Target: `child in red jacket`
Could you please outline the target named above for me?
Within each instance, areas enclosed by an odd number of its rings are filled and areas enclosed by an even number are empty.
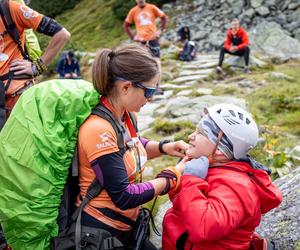
[[[271,171],[246,155],[256,145],[258,138],[258,127],[248,112],[234,105],[228,104],[219,104],[206,109],[206,114],[200,121],[195,132],[189,136],[190,147],[186,152],[187,158],[194,158],[185,164],[179,188],[169,194],[174,207],[167,211],[163,223],[163,250],[186,249],[200,250],[249,249],[256,227],[260,224],[261,216],[281,203],[282,195],[280,191],[272,182],[269,176]]]

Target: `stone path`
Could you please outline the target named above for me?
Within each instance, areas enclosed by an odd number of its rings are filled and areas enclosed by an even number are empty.
[[[145,132],[149,130],[150,124],[155,120],[154,116],[155,112],[158,115],[164,116],[164,112],[174,112],[169,106],[176,106],[176,102],[182,102],[182,101],[176,98],[189,96],[193,93],[197,95],[211,95],[213,91],[208,88],[193,88],[193,85],[200,81],[209,77],[214,71],[218,61],[218,54],[199,54],[195,60],[190,62],[176,63],[176,68],[179,72],[178,76],[166,82],[162,83],[160,87],[164,90],[164,95],[156,95],[152,103],[149,103],[143,107],[139,113],[138,120],[139,124],[139,128],[141,132]],[[188,106],[196,104],[193,102],[184,102],[187,107],[182,107],[180,108],[183,112],[190,112],[191,108]],[[186,116],[184,113],[181,118],[186,120],[190,119],[194,120],[198,118],[198,116],[194,114],[193,116]],[[194,98],[186,98],[191,100]]]

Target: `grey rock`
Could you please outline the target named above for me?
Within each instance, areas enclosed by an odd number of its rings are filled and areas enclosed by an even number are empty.
[[[272,57],[277,57],[283,60],[294,58],[300,58],[300,42],[297,40],[289,36],[287,32],[281,29],[279,25],[275,23],[262,22],[262,23],[256,26],[250,33],[252,38],[253,46],[254,50],[260,52],[264,53]]]
[[[276,0],[268,0],[264,2],[264,6],[268,7],[275,6],[277,5]]]
[[[190,76],[185,76],[179,77],[172,81],[175,83],[182,83],[193,80],[198,80],[202,79],[207,78],[207,75],[188,75]]]
[[[185,70],[180,72],[180,76],[196,75],[205,75],[207,76],[213,72],[213,69],[203,69],[201,70],[192,71],[190,70]]]
[[[176,96],[188,96],[194,91],[190,89],[186,89],[188,90],[184,90],[177,93]]]
[[[280,14],[276,16],[274,20],[281,25],[285,24],[287,21],[286,15],[284,13],[280,13]]]
[[[203,113],[203,108],[206,107],[211,106],[218,103],[230,103],[235,104],[245,109],[246,109],[246,103],[244,99],[242,99],[230,96],[217,96],[206,95],[202,96],[193,98],[183,97],[181,96],[171,100],[166,104],[167,108],[166,114],[167,116],[176,118],[177,117],[183,117],[195,113],[201,115],[202,111]]]
[[[154,118],[150,116],[145,116],[139,115],[138,118],[138,127],[140,132],[142,132],[150,127],[150,125],[154,120]]]
[[[250,0],[251,4],[251,7],[256,8],[257,8],[262,5],[263,1],[264,0]]]
[[[296,21],[295,21],[291,23],[289,23],[286,25],[285,26],[288,31],[293,32],[297,29],[300,28],[300,22]]]
[[[172,203],[169,201],[167,201],[167,202],[161,205],[160,206],[154,220],[155,222],[155,224],[159,232],[162,234],[162,224],[164,216],[167,210],[172,207]],[[158,248],[162,247],[161,246],[161,236],[158,236],[154,233],[152,233],[150,237],[150,241]]]
[[[255,10],[253,8],[249,8],[251,9],[246,10],[242,15],[249,18],[251,20],[255,14]]]
[[[233,14],[237,16],[241,14],[243,10],[244,5],[244,1],[242,0],[236,0],[232,6],[232,10]]]
[[[270,12],[268,8],[264,6],[259,6],[261,7],[256,8],[256,12],[261,16],[265,17],[265,16],[269,15]]]
[[[196,33],[193,40],[198,41],[202,40],[203,39],[207,38],[207,37],[209,33],[208,31],[198,31],[200,32],[196,32]]]
[[[217,66],[218,62],[217,64],[217,61],[213,62],[202,63],[192,64],[187,64],[183,66],[183,69],[206,69],[211,68]]]
[[[300,160],[300,145],[295,146],[289,153],[288,153],[291,157],[295,159]]]
[[[293,10],[298,8],[299,6],[300,8],[300,2],[298,1],[299,2],[291,3],[288,5],[288,9]]]
[[[294,81],[295,79],[292,77],[285,74],[281,72],[272,72],[268,73],[265,75],[273,78],[286,80],[290,81]]]
[[[285,10],[288,8],[288,4],[289,5],[291,1],[289,0],[284,0],[286,1],[282,1],[280,4],[280,10],[284,11]]]
[[[259,227],[255,230],[264,237],[275,242],[278,249],[291,250],[298,249],[299,245],[300,237],[300,229],[299,231],[300,223],[300,167],[299,167],[287,175],[279,179],[275,180],[275,183],[282,192],[283,196],[283,200],[280,206],[274,209],[263,217]]]
[[[197,90],[196,90],[198,94],[205,95],[211,95],[213,91],[212,89],[206,88],[197,88]]]
[[[170,89],[168,90],[177,89],[185,89],[189,87],[187,86],[182,85],[170,84],[162,84],[159,86],[163,89]]]
[[[244,58],[242,57],[235,56],[231,56],[225,60],[224,63],[234,67],[241,68],[243,68],[245,65]],[[255,56],[250,55],[250,59],[249,64],[250,67],[262,67],[267,64],[266,63],[257,58],[253,57]]]
[[[289,13],[287,18],[288,22],[300,22],[300,8],[295,11],[293,11]]]

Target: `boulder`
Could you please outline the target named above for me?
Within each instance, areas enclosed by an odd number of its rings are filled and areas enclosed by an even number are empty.
[[[300,57],[300,42],[297,40],[289,36],[287,32],[281,29],[280,25],[274,23],[262,22],[255,27],[250,33],[252,44],[253,42],[253,47],[255,51],[261,52],[273,58],[279,58],[285,60],[294,58],[299,59]]]
[[[300,229],[299,231],[300,223],[300,167],[299,167],[284,177],[280,178],[275,181],[276,184],[282,192],[283,196],[283,200],[280,206],[274,209],[263,217],[259,227],[255,230],[261,235],[266,238],[275,242],[278,249],[290,250],[299,249],[300,245]]]
[[[226,55],[227,57],[224,63],[229,65],[235,68],[244,68],[245,64],[244,58],[243,57],[235,56],[230,56],[230,57]],[[251,55],[250,56],[250,62],[249,60],[250,67],[258,67],[260,68],[266,65],[267,64],[263,61]]]

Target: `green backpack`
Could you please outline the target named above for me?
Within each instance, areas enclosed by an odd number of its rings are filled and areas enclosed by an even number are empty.
[[[65,183],[77,140],[78,131],[80,126],[91,113],[93,107],[99,103],[99,95],[94,89],[91,83],[81,80],[51,80],[34,86],[22,94],[0,134],[0,220],[4,233],[9,245],[15,250],[21,249],[42,250],[50,248],[50,239],[58,234],[57,216]]]
[[[67,227],[71,210],[69,209],[76,204],[70,200],[66,199],[66,188],[70,188],[67,178],[70,171],[73,180],[78,180],[78,171],[75,171],[78,166],[75,147],[77,143],[78,129],[90,114],[98,115],[110,123],[116,134],[118,147],[123,153],[126,148],[121,127],[109,110],[99,103],[99,94],[90,83],[83,80],[57,79],[41,83],[32,87],[22,94],[0,134],[0,220],[7,242],[15,250],[21,249],[40,250],[49,249],[51,240]],[[133,113],[129,113],[133,125],[137,132],[137,124]],[[72,197],[79,195],[74,190],[72,185]]]

